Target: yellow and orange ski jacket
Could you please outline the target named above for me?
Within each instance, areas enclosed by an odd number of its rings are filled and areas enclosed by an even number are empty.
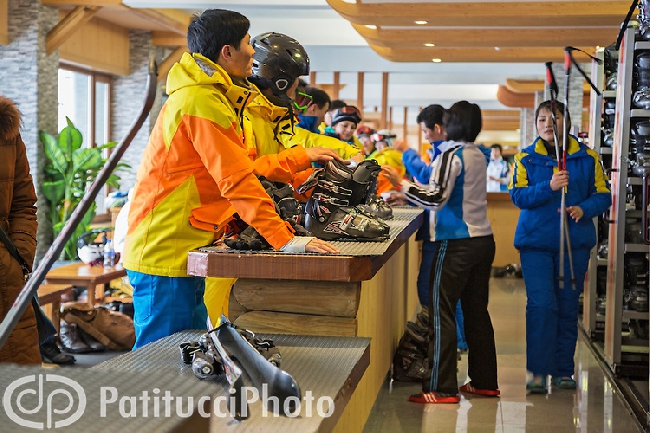
[[[159,115],[145,151],[138,171],[129,218],[129,227],[125,244],[124,268],[152,275],[179,277],[187,276],[187,252],[210,243],[221,235],[236,212],[243,221],[255,228],[274,248],[279,249],[293,238],[293,230],[276,214],[274,204],[255,176],[256,171],[263,175],[265,160],[252,162],[244,136],[243,114],[247,104],[257,96],[257,92],[246,86],[235,84],[221,67],[199,54],[185,53],[180,61],[173,66],[168,75],[166,90],[169,96]],[[295,159],[304,164],[305,154]]]

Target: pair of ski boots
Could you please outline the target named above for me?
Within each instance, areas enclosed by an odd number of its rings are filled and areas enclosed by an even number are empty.
[[[332,240],[382,241],[389,238],[389,226],[382,220],[392,218],[392,209],[380,198],[375,195],[377,180],[381,167],[373,160],[364,161],[353,168],[348,167],[344,163],[334,160],[329,162],[325,168],[317,171],[299,188],[299,192],[303,193],[312,188],[314,189],[306,207],[305,227],[315,236],[321,239]]]

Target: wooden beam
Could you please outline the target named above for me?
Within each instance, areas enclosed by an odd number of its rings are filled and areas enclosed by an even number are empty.
[[[346,3],[342,0],[327,0],[327,3],[343,17],[352,23],[362,25],[391,26],[415,26],[415,21],[425,19],[428,26],[443,26],[462,25],[468,27],[548,27],[567,26],[572,28],[595,26],[618,26],[629,10],[630,0],[565,1],[549,3],[540,1],[536,2],[519,1],[458,3],[453,1],[443,2],[422,2],[412,3],[404,2],[357,4]]]
[[[178,11],[173,10],[157,9],[129,8],[132,13],[145,19],[168,29],[167,30],[186,36],[191,17],[188,15]]]
[[[440,58],[443,62],[494,63],[538,63],[542,64],[549,61],[556,62],[564,62],[564,50],[557,47],[507,47],[497,50],[488,47],[468,48],[463,47],[451,48],[428,47],[416,48],[402,48],[396,49],[369,45],[373,50],[384,59],[396,62],[431,62],[433,58]],[[574,52],[575,60],[580,63],[586,63],[591,61],[587,55],[579,52]],[[579,49],[589,53],[595,52],[595,47],[583,47]]]
[[[331,93],[331,99],[334,100],[340,99],[339,98],[340,75],[340,72],[336,71],[333,74],[333,83]]]
[[[10,40],[8,32],[8,0],[0,0],[0,45],[6,45],[10,44]]]
[[[418,131],[417,135],[418,151],[419,152],[421,152],[422,145],[423,139],[423,133],[421,127],[422,126],[418,124],[417,127],[417,131]],[[423,107],[419,107],[418,109],[418,113],[422,111]],[[421,155],[423,154],[422,152]]]
[[[499,85],[497,92],[497,100],[504,105],[511,108],[535,108],[535,93],[517,93],[510,91],[505,85]],[[589,107],[590,103],[590,93],[583,93],[583,107]]]
[[[498,118],[503,119],[507,118],[512,119],[520,119],[520,110],[509,110],[489,109],[481,110],[482,118]]]
[[[507,107],[514,108],[534,108],[535,100],[535,95],[531,93],[524,94],[520,93],[515,93],[509,90],[508,90],[506,86],[500,85],[497,91],[497,100],[502,104]]]
[[[405,106],[403,109],[403,116],[402,135],[402,140],[406,140],[406,138],[408,134],[408,119],[407,121],[408,115],[408,107]]]
[[[546,86],[545,80],[523,80],[510,78],[506,78],[506,87],[511,91],[517,93],[530,93],[540,91],[544,91]],[[583,92],[590,92],[591,88],[589,84],[585,81],[583,88]]]
[[[158,65],[158,69],[157,82],[166,81],[168,73],[172,66],[181,59],[183,53],[188,51],[187,46],[183,46],[178,48],[171,53]]]
[[[357,108],[363,112],[364,110],[364,72],[358,72],[357,75],[357,103],[356,101]]]
[[[72,34],[81,29],[81,27],[91,19],[100,9],[100,7],[96,7],[78,6],[70,12],[53,28],[49,31],[45,38],[46,44],[46,54],[49,56],[61,46]]]
[[[483,118],[482,125],[482,131],[506,130],[517,130],[520,126],[520,119],[512,120],[507,119],[501,120],[493,118]]]
[[[162,46],[173,47],[186,46],[187,42],[187,37],[173,32],[153,32],[152,36],[151,43],[156,46]]]
[[[382,72],[382,86],[381,109],[381,116],[380,121],[378,127],[384,129],[382,128],[386,128],[387,122],[388,98],[388,91],[389,77],[388,72]]]
[[[354,29],[371,45],[393,48],[404,48],[421,47],[427,43],[434,43],[436,47],[560,47],[581,45],[582,46],[605,46],[615,39],[619,30],[619,26],[599,27],[582,27],[578,30],[572,27],[557,27],[533,28],[523,27],[494,29],[494,28],[449,27],[439,28],[426,27],[400,28],[384,28],[370,29],[365,26],[353,24]],[[436,48],[430,47],[431,52]]]

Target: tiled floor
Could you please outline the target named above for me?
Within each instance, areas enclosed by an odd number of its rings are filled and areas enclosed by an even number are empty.
[[[491,279],[490,312],[495,330],[501,398],[493,398],[462,396],[460,404],[444,405],[425,405],[407,402],[408,395],[417,392],[420,388],[419,383],[386,382],[380,392],[364,429],[364,433],[471,432],[549,432],[553,433],[574,432],[594,432],[629,433],[642,431],[614,388],[607,379],[587,343],[580,337],[576,353],[576,362],[578,389],[574,391],[552,388],[549,395],[526,395],[525,384],[528,378],[525,367],[525,291],[523,280],[513,278]],[[106,352],[97,354],[77,355],[77,367],[87,368],[122,353],[120,352]],[[461,385],[466,382],[466,367],[467,357],[463,356],[459,366],[458,380]]]
[[[421,389],[418,383],[393,382],[384,384],[364,429],[365,433],[465,432],[610,432],[614,433],[642,431],[634,418],[608,380],[586,342],[580,337],[576,353],[577,390],[560,390],[552,387],[549,395],[527,395],[525,388],[527,377],[525,366],[525,289],[522,279],[504,278],[491,280],[491,295],[489,308],[495,330],[501,398],[491,398],[462,396],[460,404],[442,405],[425,405],[407,402],[408,395]],[[463,355],[459,368],[458,380],[461,385],[466,382],[466,367],[467,357]]]

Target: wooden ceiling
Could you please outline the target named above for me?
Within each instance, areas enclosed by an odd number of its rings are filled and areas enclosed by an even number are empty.
[[[461,2],[447,1],[413,2],[396,0],[390,3],[367,0],[327,0],[328,4],[344,18],[351,22],[356,30],[381,57],[396,62],[429,62],[435,58],[445,62],[524,62],[543,63],[548,61],[563,62],[565,46],[573,46],[590,53],[594,53],[596,46],[607,46],[615,41],[620,26],[631,5],[631,0],[561,1],[547,1]],[[587,56],[575,52],[576,61],[588,61]],[[427,24],[415,24],[421,20]]]

